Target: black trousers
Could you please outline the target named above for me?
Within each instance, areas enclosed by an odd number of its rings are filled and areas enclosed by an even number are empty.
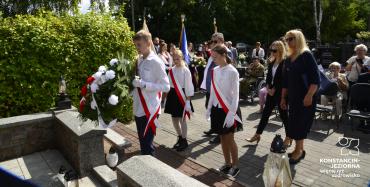
[[[289,137],[287,129],[288,127],[288,112],[287,110],[283,110],[280,106],[280,96],[276,95],[272,96],[268,95],[266,97],[266,101],[265,106],[263,110],[262,116],[259,123],[256,133],[261,135],[266,126],[268,122],[270,116],[275,106],[278,106],[280,117],[284,125],[285,129],[286,136]]]
[[[207,109],[210,96],[210,92],[206,92],[206,96],[205,107]]]
[[[147,120],[146,116],[138,117],[135,116],[135,120],[137,128],[138,135],[140,143],[141,153],[143,155],[151,155],[153,156],[155,149],[154,144],[153,146],[154,135],[151,129],[149,128],[144,138],[143,134],[144,135],[145,128],[147,124]]]

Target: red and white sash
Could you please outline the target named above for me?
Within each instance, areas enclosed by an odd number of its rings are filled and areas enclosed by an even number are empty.
[[[150,127],[154,135],[156,135],[156,129],[159,125],[157,118],[158,114],[160,111],[161,110],[160,103],[156,106],[156,108],[155,112],[150,112],[145,98],[142,92],[141,88],[137,88],[142,106],[145,113],[146,114],[147,122],[144,132],[143,137],[145,137]],[[161,99],[161,92],[158,92],[158,98]]]
[[[173,73],[173,69],[169,69],[169,74],[171,79],[176,93],[181,104],[183,108],[183,115],[182,119],[185,120],[187,115],[190,121],[190,112],[186,111],[185,108],[185,104],[186,98],[184,93],[182,89],[183,88],[180,88],[178,83]]]
[[[222,92],[217,91],[219,90],[217,85],[215,84],[214,77],[214,70],[212,70],[211,78],[212,84],[213,89],[215,92],[216,97],[226,115],[228,114],[230,107],[229,103],[227,103],[225,98],[222,93]],[[235,114],[234,121],[234,126],[236,126],[236,121],[242,123],[242,122],[239,116]],[[224,123],[225,126],[226,121],[226,117]]]

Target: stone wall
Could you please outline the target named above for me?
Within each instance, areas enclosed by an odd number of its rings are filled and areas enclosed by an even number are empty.
[[[54,121],[51,113],[44,113],[38,114],[19,116],[0,119],[0,161],[18,157],[47,149],[51,149],[55,148],[55,132],[53,127]]]
[[[56,115],[56,123],[55,127],[56,135],[57,147],[64,156],[75,169],[79,174],[81,176],[86,176],[89,171],[94,167],[105,164],[103,140],[104,135],[107,131],[96,126],[90,121],[83,122],[78,119],[78,112],[67,111],[57,114]]]
[[[0,161],[2,161],[41,151],[48,149],[58,149],[77,172],[82,177],[86,176],[94,167],[105,164],[103,141],[106,130],[97,127],[90,121],[82,122],[78,117],[78,111],[66,110],[52,113],[45,113],[26,115],[0,119]]]

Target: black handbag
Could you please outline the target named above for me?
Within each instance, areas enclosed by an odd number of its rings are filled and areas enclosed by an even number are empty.
[[[283,139],[282,139],[280,134],[276,134],[271,144],[270,151],[276,153],[285,153],[284,144]]]

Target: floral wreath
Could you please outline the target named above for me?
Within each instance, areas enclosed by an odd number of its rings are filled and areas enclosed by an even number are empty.
[[[110,66],[103,65],[99,67],[97,72],[87,78],[86,83],[81,89],[81,98],[79,107],[80,117],[84,120],[89,119],[98,123],[99,126],[105,128],[109,128],[116,124],[119,117],[123,110],[127,107],[127,100],[131,99],[129,94],[132,89],[131,83],[134,77],[134,64],[121,56],[119,59],[113,59],[109,62]]]

